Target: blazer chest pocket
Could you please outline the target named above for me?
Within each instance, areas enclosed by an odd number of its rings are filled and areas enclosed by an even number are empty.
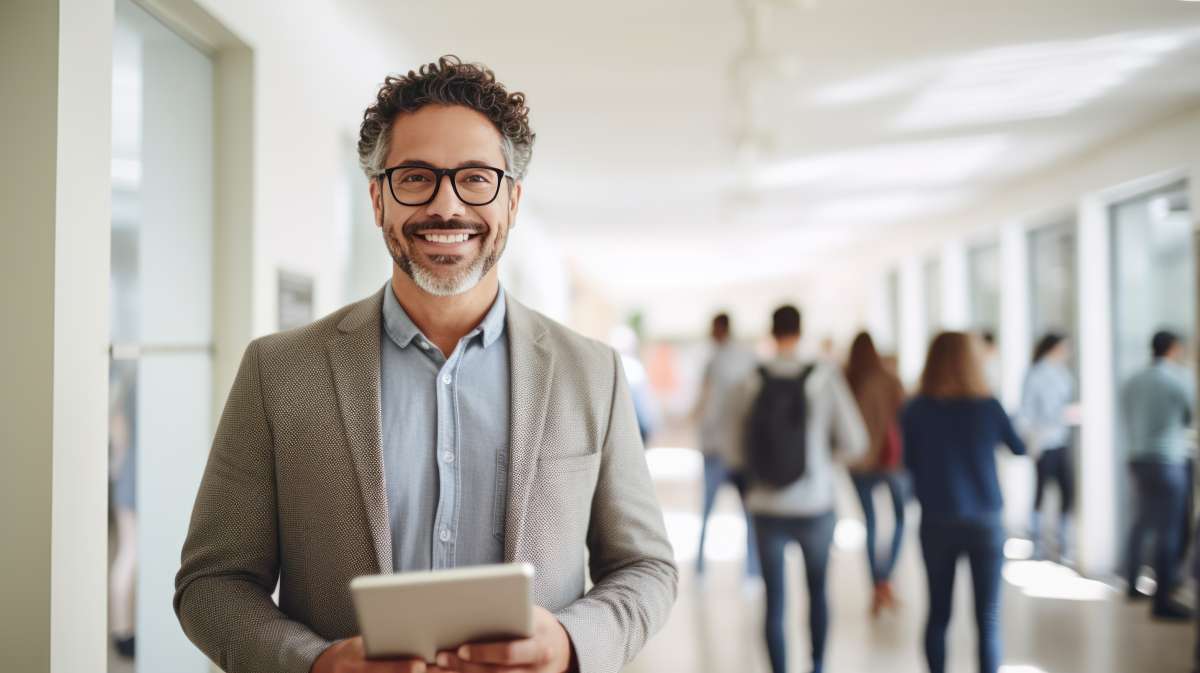
[[[597,452],[589,455],[566,457],[545,457],[538,460],[531,496],[536,508],[551,519],[560,522],[570,530],[578,526],[581,533],[585,533],[590,517],[591,506],[599,474],[601,454]]]

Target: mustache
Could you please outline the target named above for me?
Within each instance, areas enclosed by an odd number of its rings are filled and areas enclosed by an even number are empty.
[[[473,234],[482,234],[487,232],[488,227],[480,223],[474,223],[459,219],[452,219],[448,220],[430,220],[406,223],[402,228],[402,233],[406,238],[410,238],[420,233],[426,233],[440,230],[467,231]]]

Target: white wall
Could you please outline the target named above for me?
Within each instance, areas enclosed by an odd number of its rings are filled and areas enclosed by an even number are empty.
[[[342,306],[347,284],[345,232],[334,225],[344,219],[347,142],[357,136],[358,121],[386,74],[412,67],[414,60],[403,53],[403,36],[385,45],[356,30],[348,9],[328,0],[295,0],[284,9],[271,3],[249,3],[238,0],[198,0],[199,4],[253,49],[253,217],[254,225],[252,286],[243,290],[253,294],[253,334],[276,331],[276,280],[280,268],[313,276],[315,284],[315,317]],[[364,178],[360,197],[366,199]]]

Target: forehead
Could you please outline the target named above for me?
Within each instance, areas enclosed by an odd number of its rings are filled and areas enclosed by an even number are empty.
[[[403,161],[420,160],[439,166],[452,167],[467,161],[484,161],[501,168],[504,164],[500,134],[490,120],[480,112],[461,106],[429,105],[418,110],[398,115],[392,126],[387,165],[394,165]]]

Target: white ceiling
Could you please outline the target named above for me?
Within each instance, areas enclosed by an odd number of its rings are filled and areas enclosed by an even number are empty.
[[[605,2],[411,2],[348,0],[344,9],[410,59],[428,60],[447,52],[489,64],[504,82],[527,93],[537,138],[526,201],[584,272],[599,279],[620,300],[643,300],[657,291],[794,275],[803,263],[864,242],[881,227],[964,208],[999,186],[1200,101],[1200,3],[1171,0],[926,0],[905,2],[870,0],[609,0]],[[389,64],[389,70],[406,70],[416,62]]]

